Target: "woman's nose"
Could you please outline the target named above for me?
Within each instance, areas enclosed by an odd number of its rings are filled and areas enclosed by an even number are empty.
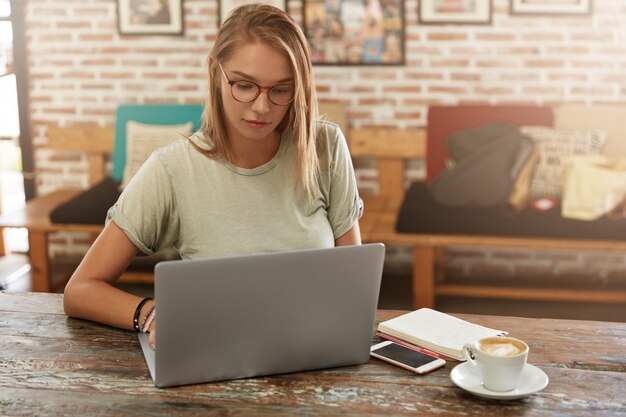
[[[268,93],[269,95],[269,91],[262,90],[257,98],[253,102],[252,109],[258,113],[266,113],[270,111],[270,104]]]

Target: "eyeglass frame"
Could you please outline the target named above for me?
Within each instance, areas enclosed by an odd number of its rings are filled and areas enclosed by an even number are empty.
[[[244,80],[230,80],[222,67],[220,62],[217,62],[218,66],[227,82],[231,88],[231,95],[236,102],[245,103],[251,103],[258,99],[262,91],[267,91],[267,97],[270,102],[275,105],[280,106],[286,106],[290,104],[294,101],[295,97],[295,88],[294,93],[290,101],[284,104],[275,103],[270,97],[270,93],[272,89],[280,86],[288,85],[284,83],[271,86],[262,86],[252,81]],[[256,86],[257,90],[256,96],[252,99],[248,101],[242,101],[236,98],[232,90],[234,85],[239,82],[244,82],[252,84]]]

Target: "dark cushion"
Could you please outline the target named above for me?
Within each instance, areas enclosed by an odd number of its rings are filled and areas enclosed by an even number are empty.
[[[422,182],[416,182],[410,185],[400,210],[396,225],[396,231],[403,233],[448,234],[522,237],[534,237],[609,240],[624,240],[626,233],[626,219],[619,220],[602,218],[595,221],[583,221],[563,218],[560,214],[560,205],[543,212],[528,208],[518,213],[512,209],[502,208],[451,207],[438,204],[431,196],[427,185]]]
[[[51,212],[50,219],[52,223],[97,224],[104,224],[107,212],[117,201],[121,193],[118,189],[120,184],[115,182],[112,178],[108,177],[72,199],[60,205]]]
[[[521,134],[516,126],[509,122],[492,122],[477,128],[460,130],[448,136],[448,150],[456,163],[438,175],[430,185],[431,196],[439,203],[458,207],[465,206],[502,206],[506,205],[516,180],[516,175],[512,175],[512,168],[519,164],[520,155],[524,154],[526,158],[531,154],[534,144],[532,140]]]
[[[447,136],[459,130],[477,127],[489,122],[500,121],[509,121],[519,126],[526,125],[552,126],[554,117],[551,108],[547,107],[515,105],[498,105],[494,106],[486,105],[465,105],[445,106],[441,105],[429,107],[427,119],[427,139],[426,180],[429,184],[437,175],[445,169],[448,157]]]

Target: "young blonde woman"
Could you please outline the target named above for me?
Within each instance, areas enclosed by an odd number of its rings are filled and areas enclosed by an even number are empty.
[[[188,139],[183,139],[156,151],[141,168],[109,212],[105,227],[72,276],[65,290],[64,305],[66,314],[126,329],[148,332],[154,348],[154,327],[159,314],[154,302],[119,290],[113,285],[139,251],[148,254],[170,247],[176,248],[183,259],[342,245],[360,244],[359,217],[362,208],[345,139],[336,125],[318,120],[316,94],[312,77],[312,65],[306,39],[297,24],[284,12],[271,6],[255,4],[238,7],[221,26],[209,58],[209,88],[201,129]]]

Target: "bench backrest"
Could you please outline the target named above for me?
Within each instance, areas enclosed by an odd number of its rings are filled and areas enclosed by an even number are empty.
[[[48,142],[46,148],[52,150],[66,152],[81,152],[86,153],[87,157],[89,173],[89,184],[93,185],[104,179],[106,162],[113,151],[114,141],[114,127],[50,127],[48,130]]]
[[[400,206],[404,197],[406,177],[406,160],[421,159],[425,157],[425,131],[421,129],[404,130],[392,128],[364,128],[360,129],[350,129],[348,137],[348,142],[352,158],[373,158],[376,162],[378,173],[378,181],[379,191],[377,196],[366,197],[366,205],[368,210],[379,211],[396,211]]]
[[[349,129],[346,120],[345,106],[340,103],[320,102],[320,112],[326,115],[327,119],[339,124],[347,137],[352,158],[372,158],[377,162],[379,195],[368,197],[368,210],[392,210],[400,206],[403,198],[406,179],[406,160],[425,158],[425,133],[423,129],[404,130],[392,128],[371,128]],[[119,120],[115,127],[51,127],[48,131],[48,149],[71,152],[86,152],[89,164],[89,183],[93,185],[104,179],[106,161],[113,153],[118,152],[118,165],[113,164],[121,178],[125,156],[125,135],[116,136],[116,132],[124,131]],[[136,107],[156,109],[151,105],[134,105],[127,108],[129,112],[124,116],[125,120],[136,120],[145,124],[155,120],[162,124],[168,124],[162,120],[174,121],[169,124],[181,123],[179,118],[166,117],[158,118],[150,116],[128,119],[137,114],[143,114],[143,110],[139,111]],[[201,106],[194,105],[192,113],[200,118]],[[161,113],[172,106],[156,105]]]

